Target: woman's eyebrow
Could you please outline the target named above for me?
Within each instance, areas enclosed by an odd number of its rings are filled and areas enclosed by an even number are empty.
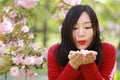
[[[86,21],[82,24],[91,24],[91,21]],[[74,25],[79,25],[81,23],[77,23]]]
[[[88,24],[86,23],[91,23],[91,21],[86,21],[82,23]],[[80,24],[78,22],[75,24]]]
[[[90,21],[86,21],[86,22],[83,23],[85,24],[92,23]]]

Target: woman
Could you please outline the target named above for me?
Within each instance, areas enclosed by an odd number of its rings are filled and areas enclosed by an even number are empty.
[[[113,80],[114,73],[115,69],[116,55],[116,51],[113,45],[101,41],[100,38],[100,33],[98,20],[96,15],[94,11],[90,6],[86,5],[76,5],[78,6],[73,6],[68,12],[63,22],[61,32],[61,36],[62,40],[61,43],[56,43],[58,44],[53,45],[49,48],[48,55],[48,79],[51,80]]]

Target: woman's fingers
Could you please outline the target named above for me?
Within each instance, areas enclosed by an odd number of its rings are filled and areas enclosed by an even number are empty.
[[[80,65],[82,60],[82,54],[78,51],[74,52],[70,52],[68,56],[70,62],[77,65]]]
[[[84,53],[84,57],[83,64],[86,64],[94,62],[96,59],[97,52],[93,51],[83,50],[85,51],[81,51]]]
[[[68,57],[70,59],[74,58],[74,56],[73,56],[75,52],[76,51],[70,51]]]
[[[96,59],[97,52],[95,51],[82,50],[80,51],[70,51],[68,57],[70,62],[77,65],[86,64],[94,62]]]

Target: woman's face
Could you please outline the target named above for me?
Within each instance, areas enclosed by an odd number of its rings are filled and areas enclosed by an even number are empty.
[[[86,12],[83,12],[79,18],[76,24],[73,29],[72,34],[73,39],[75,44],[78,49],[86,49],[91,43],[93,39],[93,29],[89,16]]]

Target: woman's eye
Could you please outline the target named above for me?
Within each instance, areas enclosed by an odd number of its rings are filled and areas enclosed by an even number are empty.
[[[93,27],[91,26],[87,27],[84,28],[86,29],[91,29]]]
[[[72,29],[75,30],[79,28],[75,27]]]

